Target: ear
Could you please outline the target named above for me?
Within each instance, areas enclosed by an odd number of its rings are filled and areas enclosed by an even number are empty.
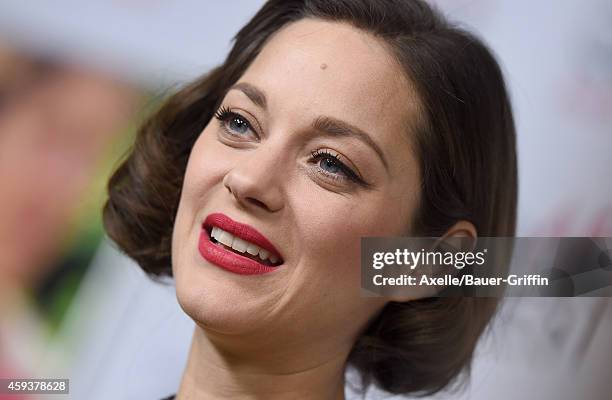
[[[446,243],[453,242],[453,239],[463,239],[460,241],[465,242],[466,238],[470,244],[470,249],[473,249],[475,246],[477,238],[477,230],[471,222],[465,220],[461,220],[456,222],[452,227],[448,229],[442,237],[436,241],[436,246],[438,246],[446,242]]]
[[[453,248],[457,249],[462,248],[469,251],[475,249],[477,238],[477,231],[475,227],[471,222],[464,220],[460,220],[451,227],[439,238],[435,242],[431,247],[430,250],[446,248]],[[389,296],[391,301],[400,302],[405,302],[413,300],[417,300],[423,298],[432,297],[435,293],[431,287],[426,286],[416,287],[410,295],[402,294]]]

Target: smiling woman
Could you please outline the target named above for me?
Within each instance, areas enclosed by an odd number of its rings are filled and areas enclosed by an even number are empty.
[[[516,210],[516,165],[514,124],[501,72],[487,48],[472,35],[452,26],[422,1],[311,0],[269,1],[237,35],[234,46],[224,63],[176,94],[141,128],[132,152],[112,177],[104,217],[108,234],[151,275],[173,275],[180,306],[196,323],[189,359],[177,398],[343,399],[345,366],[355,365],[365,384],[373,383],[390,392],[424,394],[442,390],[467,369],[476,343],[497,307],[496,298],[373,298],[360,296],[360,237],[365,236],[513,236]]]

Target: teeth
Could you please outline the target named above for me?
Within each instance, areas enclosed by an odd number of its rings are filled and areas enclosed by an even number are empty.
[[[260,249],[259,254],[259,256],[262,260],[266,260],[269,256],[271,254],[267,251],[263,249]]]
[[[234,236],[234,240],[232,246],[233,249],[243,253],[245,252],[248,246],[248,242],[240,238]]]
[[[248,253],[252,255],[258,255],[260,248],[257,246],[253,244],[249,243],[247,248],[246,251]]]
[[[260,247],[233,235],[217,227],[213,227],[211,233],[211,237],[215,238],[219,242],[241,253],[247,253],[256,256],[258,255],[262,261],[269,258],[272,263],[278,262],[280,260],[275,256],[270,254],[270,252]]]
[[[222,230],[221,231],[219,236],[217,239],[218,241],[227,246],[230,247],[232,246],[234,240],[234,236],[229,233]]]

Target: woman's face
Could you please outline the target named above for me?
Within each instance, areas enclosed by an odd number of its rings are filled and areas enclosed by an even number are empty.
[[[221,109],[205,128],[192,149],[187,168],[173,236],[172,253],[178,300],[185,311],[201,326],[218,333],[261,335],[282,340],[283,344],[324,343],[337,350],[340,343],[350,345],[361,327],[384,305],[384,299],[360,296],[360,237],[400,235],[407,233],[419,194],[418,186],[419,172],[410,144],[410,130],[416,114],[416,99],[401,70],[378,39],[348,25],[309,19],[294,23],[277,32],[223,100]],[[262,274],[238,274],[216,264],[203,256],[202,243],[210,239],[202,223],[212,213],[221,213],[240,223],[250,225],[266,237],[282,256],[282,265],[264,269]]]

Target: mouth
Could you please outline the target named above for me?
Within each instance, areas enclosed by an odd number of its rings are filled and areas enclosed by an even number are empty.
[[[223,214],[217,213],[208,216],[203,224],[198,248],[203,258],[220,267],[235,273],[246,275],[262,274],[276,270],[285,263],[283,258],[273,245],[261,234],[250,226],[236,222]]]
[[[220,228],[212,226],[205,229],[209,236],[212,243],[229,251],[240,256],[245,257],[268,266],[275,267],[282,265],[283,261],[268,251],[252,243],[248,242],[225,231]]]

